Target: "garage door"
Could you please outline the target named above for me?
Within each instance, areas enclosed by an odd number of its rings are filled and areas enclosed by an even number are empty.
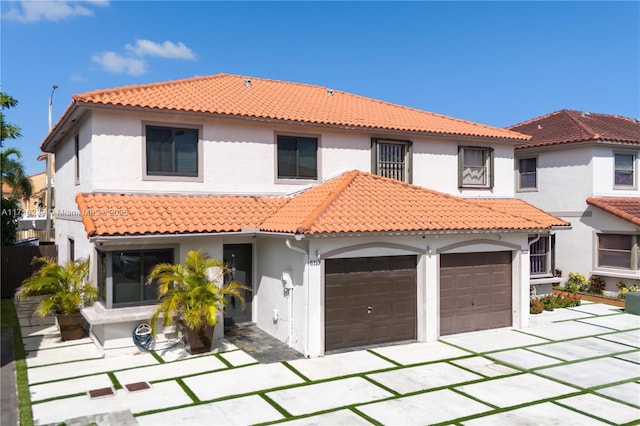
[[[339,259],[327,259],[325,265],[325,351],[406,340],[414,340],[416,336],[417,289],[416,274],[416,256],[391,256],[389,257],[370,257]]]
[[[512,325],[512,279],[511,252],[489,252],[487,253],[473,253],[445,254],[441,255],[440,284],[440,334],[443,335],[510,326]]]

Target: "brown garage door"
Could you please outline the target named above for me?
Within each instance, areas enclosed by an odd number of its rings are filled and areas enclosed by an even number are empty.
[[[416,273],[416,256],[391,256],[389,257],[372,257],[337,259],[327,259],[325,265],[325,351],[333,350],[360,346],[415,339],[416,335],[417,288]]]
[[[479,253],[442,254],[440,260],[440,334],[445,335],[464,332],[511,326],[512,322],[512,279],[511,252],[489,252]]]

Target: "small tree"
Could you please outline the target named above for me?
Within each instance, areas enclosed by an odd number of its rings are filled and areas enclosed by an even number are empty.
[[[189,329],[203,331],[206,326],[214,326],[217,322],[218,311],[226,304],[226,296],[230,295],[237,296],[244,304],[243,290],[251,290],[247,287],[234,281],[224,284],[217,280],[229,272],[228,266],[217,260],[204,255],[201,250],[188,251],[183,264],[172,264],[164,263],[155,265],[150,272],[147,284],[158,282],[158,298],[160,303],[156,311],[150,320],[153,335],[156,335],[156,322],[161,315],[165,326],[170,325],[176,319]],[[218,277],[210,277],[212,270],[220,272]]]
[[[1,126],[0,145],[0,149],[4,144],[5,139],[18,139],[21,135],[21,130],[19,126],[9,123],[5,121],[5,116],[3,111],[17,106],[18,102],[15,98],[3,92],[0,92],[0,116]]]
[[[16,299],[21,300],[33,296],[46,295],[34,310],[36,314],[43,317],[51,313],[66,315],[78,313],[82,307],[87,306],[95,300],[98,294],[97,290],[87,279],[89,272],[89,260],[80,260],[59,264],[52,258],[43,257],[34,259],[34,263],[42,263],[41,268],[23,282],[16,293]]]
[[[17,201],[14,199],[8,199],[2,198],[1,203],[1,210],[0,222],[1,246],[9,246],[15,243],[16,236],[17,222],[19,214]]]

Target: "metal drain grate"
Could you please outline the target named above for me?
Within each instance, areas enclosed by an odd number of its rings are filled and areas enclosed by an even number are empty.
[[[87,393],[90,399],[106,397],[113,396],[115,395],[115,390],[111,387],[104,387],[106,388],[101,388],[87,391]]]
[[[134,392],[139,391],[146,390],[151,388],[151,385],[147,382],[134,382],[136,383],[127,384],[123,386],[130,392]]]

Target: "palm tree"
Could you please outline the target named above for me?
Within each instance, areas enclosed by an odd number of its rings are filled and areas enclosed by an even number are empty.
[[[21,132],[20,127],[5,121],[4,113],[0,112],[1,129],[0,142],[0,147],[2,147],[5,140],[8,139],[15,139],[21,136]],[[2,111],[17,106],[18,102],[15,98],[0,91],[0,107]]]
[[[35,313],[42,317],[52,313],[65,315],[78,313],[82,307],[86,306],[97,298],[97,289],[87,280],[89,273],[89,260],[80,259],[62,264],[57,263],[55,259],[47,257],[34,258],[34,263],[42,263],[41,268],[23,282],[16,293],[16,299],[21,300],[29,297],[41,295],[45,296],[36,308]]]
[[[15,148],[7,148],[0,153],[0,159],[1,179],[2,183],[9,185],[12,189],[12,198],[27,198],[31,196],[32,192],[32,185],[29,177],[25,175],[24,168],[21,162],[16,159],[12,158],[12,155],[18,158],[21,158],[21,154],[19,150]]]
[[[230,295],[238,297],[244,305],[243,290],[251,290],[247,287],[234,281],[225,284],[221,283],[222,279],[229,271],[229,266],[204,254],[199,250],[188,251],[183,264],[160,263],[154,266],[149,275],[147,284],[157,283],[158,287],[157,293],[160,303],[156,311],[150,320],[152,333],[156,335],[156,325],[158,318],[162,316],[164,326],[170,325],[176,320],[187,329],[195,332],[209,351],[211,346],[211,336],[208,336],[207,327],[211,328],[217,324],[219,309],[223,308],[227,299],[224,297]]]

